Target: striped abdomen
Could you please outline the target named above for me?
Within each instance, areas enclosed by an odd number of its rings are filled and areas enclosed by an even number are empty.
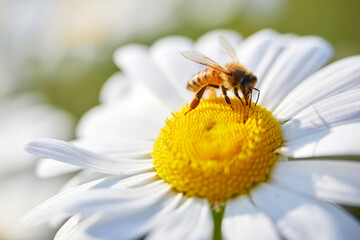
[[[191,91],[196,92],[202,87],[207,84],[214,84],[218,85],[222,84],[223,80],[220,77],[220,72],[211,67],[208,67],[203,69],[198,73],[193,75],[193,76],[189,81],[187,85],[187,89]]]

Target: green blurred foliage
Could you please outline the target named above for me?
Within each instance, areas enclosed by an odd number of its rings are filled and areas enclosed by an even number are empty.
[[[60,63],[55,72],[49,72],[39,69],[34,77],[36,78],[36,84],[31,87],[35,90],[45,93],[50,102],[68,111],[77,119],[78,119],[88,110],[99,103],[99,93],[104,82],[114,73],[118,70],[112,60],[112,53],[101,55],[96,61],[89,64],[85,64],[79,61],[79,59],[67,59]],[[34,66],[39,68],[39,64]]]
[[[277,24],[269,27],[273,27],[281,32],[293,32],[300,35],[318,35],[328,40],[333,46],[335,50],[334,60],[342,58],[360,53],[360,17],[359,13],[360,5],[360,1],[356,0],[319,0],[315,1],[309,0],[292,0],[290,3],[289,8]]]
[[[360,4],[360,0],[319,0],[315,1],[311,0],[285,0],[284,2],[287,6],[284,7],[283,12],[279,12],[280,16],[276,21],[272,21],[268,24],[257,20],[254,24],[251,20],[247,20],[246,11],[244,13],[240,12],[238,17],[234,19],[227,25],[222,27],[233,29],[241,33],[246,37],[263,28],[271,28],[283,33],[294,33],[300,35],[316,35],[324,38],[331,43],[335,50],[335,54],[333,60],[341,59],[347,56],[358,54],[360,53],[360,13],[359,15]],[[205,33],[208,29],[202,31],[197,29],[192,26],[185,26],[180,33],[196,38]]]

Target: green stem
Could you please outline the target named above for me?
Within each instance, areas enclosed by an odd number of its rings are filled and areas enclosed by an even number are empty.
[[[225,207],[221,207],[221,209],[219,210],[212,210],[212,215],[214,222],[214,227],[213,240],[220,240],[222,239],[221,232],[221,225],[224,212]]]

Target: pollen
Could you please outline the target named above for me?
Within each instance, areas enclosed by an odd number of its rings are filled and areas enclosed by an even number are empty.
[[[235,195],[246,194],[256,184],[267,180],[272,166],[278,158],[274,150],[281,147],[282,141],[280,127],[280,123],[276,121],[265,107],[259,106],[243,106],[239,100],[233,99],[232,103],[234,110],[221,98],[213,98],[211,99],[203,99],[197,108],[185,115],[189,107],[183,107],[180,111],[172,113],[172,118],[167,120],[154,145],[152,156],[154,160],[154,165],[158,176],[168,182],[176,191],[181,192],[190,197],[195,196],[206,198],[211,202],[221,202]]]

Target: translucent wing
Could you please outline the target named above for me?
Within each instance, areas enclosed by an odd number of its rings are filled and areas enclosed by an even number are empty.
[[[229,42],[224,36],[220,36],[219,39],[220,45],[222,49],[225,53],[226,54],[230,57],[233,62],[239,62],[238,57],[237,59],[237,55],[235,51],[235,50]]]
[[[180,53],[182,54],[182,55],[190,60],[200,64],[208,66],[213,68],[217,70],[226,74],[228,74],[228,72],[226,68],[218,64],[213,60],[207,57],[201,53],[197,51],[185,51]]]

